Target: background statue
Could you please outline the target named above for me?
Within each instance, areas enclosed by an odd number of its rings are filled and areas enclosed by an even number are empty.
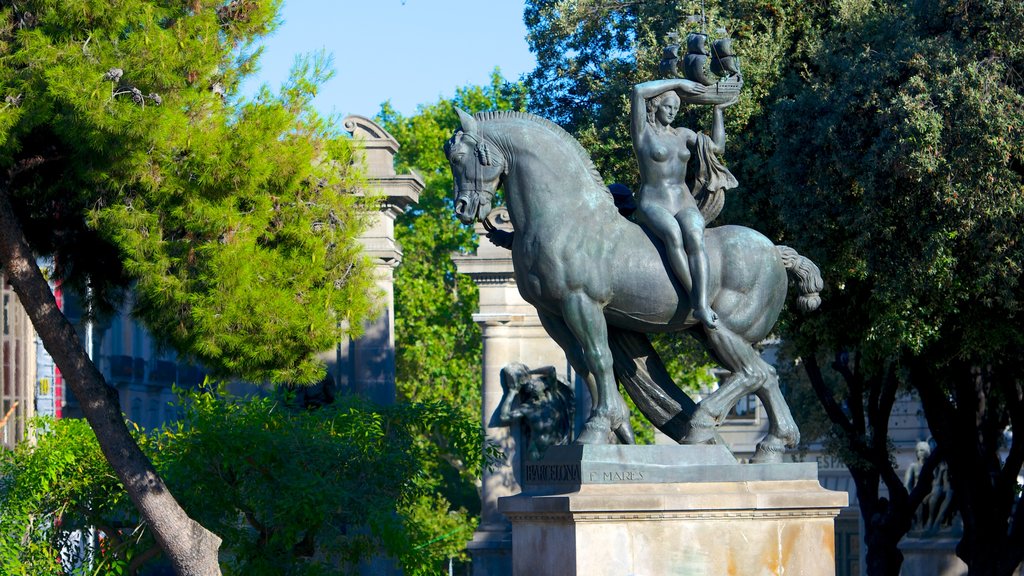
[[[538,460],[550,446],[571,443],[575,409],[573,391],[557,374],[553,365],[533,370],[520,363],[511,363],[500,371],[500,380],[504,393],[500,404],[498,418],[502,424],[508,425],[517,420],[521,422],[524,442],[529,460]]]
[[[909,466],[904,476],[904,485],[908,494],[917,486],[920,481],[923,468],[926,460],[931,453],[931,448],[928,442],[924,441],[919,441],[916,445],[916,461]],[[927,503],[928,499],[926,498],[914,515],[913,522],[914,526],[920,528],[927,526],[928,522]]]
[[[710,328],[717,328],[718,318],[708,303],[707,292],[708,261],[704,240],[705,220],[687,183],[687,165],[693,153],[696,159],[701,185],[724,189],[736,187],[738,182],[716,159],[725,149],[724,108],[735,103],[735,99],[715,106],[711,138],[686,128],[672,126],[682,101],[681,97],[703,94],[707,89],[704,85],[685,79],[671,79],[639,83],[632,89],[630,130],[641,179],[638,200],[637,219],[659,237],[664,244],[671,270],[690,296],[694,317]]]
[[[952,526],[956,510],[952,507],[953,499],[953,491],[949,476],[948,466],[945,461],[939,461],[935,466],[931,479],[930,491],[914,514],[913,523],[914,527],[929,532],[935,532],[943,528]],[[908,493],[920,483],[925,462],[932,452],[932,445],[927,441],[919,441],[916,446],[917,460],[909,466],[905,474],[904,483]]]
[[[751,346],[770,334],[787,296],[787,271],[796,277],[801,292],[797,302],[803,311],[817,308],[822,281],[817,266],[788,247],[776,246],[757,231],[738,226],[721,226],[706,231],[708,303],[720,316],[717,330],[708,330],[692,316],[689,295],[666,267],[664,248],[653,234],[619,214],[612,197],[585,150],[565,131],[545,119],[519,112],[488,112],[473,117],[460,110],[461,127],[444,146],[454,177],[454,211],[463,223],[486,218],[499,184],[504,187],[508,212],[515,231],[511,249],[516,281],[523,298],[535,306],[546,332],[562,347],[574,369],[589,386],[594,403],[578,443],[607,443],[613,436],[624,443],[633,441],[628,410],[616,386],[617,377],[649,420],[664,433],[682,443],[714,442],[717,428],[740,398],[756,393],[769,414],[770,428],[755,450],[754,461],[781,462],[784,449],[799,442],[799,432],[781,392],[775,371]],[[644,333],[691,330],[731,374],[697,406],[673,384]]]
[[[925,520],[924,527],[928,532],[934,532],[944,528],[952,526],[955,510],[952,506],[954,494],[950,480],[948,466],[945,461],[940,461],[933,474],[932,489],[922,507],[927,506],[924,516]]]

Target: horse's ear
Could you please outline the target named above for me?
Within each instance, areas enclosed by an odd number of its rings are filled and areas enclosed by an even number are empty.
[[[457,107],[454,107],[459,117],[463,132],[470,133],[475,133],[477,128],[477,122],[472,115]]]

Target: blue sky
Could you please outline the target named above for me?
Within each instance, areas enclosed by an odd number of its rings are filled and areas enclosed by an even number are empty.
[[[433,103],[442,97],[452,97],[456,88],[470,84],[486,84],[493,69],[498,66],[506,78],[514,80],[533,69],[535,61],[526,44],[522,0],[285,0],[282,11],[283,25],[266,41],[259,74],[245,85],[246,92],[263,83],[275,88],[286,80],[296,55],[324,50],[333,55],[335,76],[323,86],[314,104],[323,113],[374,115],[379,111],[381,103],[388,99],[401,114],[409,115],[415,112],[417,105]]]

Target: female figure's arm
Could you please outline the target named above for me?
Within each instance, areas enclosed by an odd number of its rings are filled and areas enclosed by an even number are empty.
[[[498,418],[499,422],[504,425],[510,425],[513,420],[524,417],[524,412],[519,408],[513,408],[513,403],[519,392],[520,388],[517,371],[509,368],[511,367],[504,367],[500,373],[500,382],[503,389],[503,396],[500,403]]]
[[[720,104],[714,106],[712,132],[711,136],[713,143],[713,152],[717,155],[722,155],[725,151],[726,138],[724,124],[724,109],[734,104],[738,101],[738,97],[727,102]]]
[[[632,138],[635,144],[647,123],[646,101],[649,99],[671,90],[678,92],[682,96],[703,94],[707,89],[702,85],[686,79],[673,79],[657,80],[642,83],[634,86],[631,93],[631,116],[630,127]]]

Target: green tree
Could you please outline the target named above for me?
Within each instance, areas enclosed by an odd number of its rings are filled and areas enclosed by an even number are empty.
[[[483,451],[478,425],[447,404],[402,403],[378,408],[357,397],[345,396],[315,410],[290,407],[278,398],[238,400],[217,393],[204,392],[187,395],[181,424],[148,439],[147,447],[170,486],[182,494],[183,505],[202,523],[224,537],[226,572],[239,575],[330,574],[355,570],[359,563],[386,557],[395,558],[407,574],[437,574],[446,559],[460,556],[464,541],[475,527],[464,509],[450,510],[450,503],[435,493],[441,480],[435,469],[438,447],[422,438],[434,435],[447,439],[445,449],[465,464],[468,474],[479,474]],[[446,533],[462,537],[430,541]]]
[[[821,316],[795,329],[825,405],[860,466],[870,473],[857,487],[867,531],[868,567],[871,574],[897,574],[903,557],[895,546],[907,529],[920,495],[906,494],[888,459],[886,420],[901,381],[909,382],[920,396],[931,431],[948,466],[965,530],[957,552],[974,574],[1009,574],[1021,563],[1024,536],[1017,478],[1024,460],[1024,444],[1017,434],[1007,446],[1003,435],[1024,417],[1020,354],[1023,337],[1019,327],[1022,208],[1024,204],[1024,82],[1024,45],[1018,31],[1024,23],[1024,7],[1018,3],[937,1],[912,3],[847,2],[837,5],[810,54],[815,66],[791,76],[785,87],[790,97],[774,105],[776,148],[770,164],[776,176],[771,196],[781,209],[787,233],[821,265],[830,287]],[[831,365],[847,384],[846,392],[834,396],[817,369],[817,352],[838,351]],[[887,500],[877,497],[879,478],[890,491]]]
[[[322,59],[305,59],[278,96],[264,89],[250,102],[237,97],[238,81],[253,70],[259,52],[253,43],[274,28],[278,0],[122,0],[25,0],[0,6],[0,175],[0,261],[36,329],[79,401],[104,453],[178,574],[216,574],[219,538],[188,518],[126,430],[114,389],[106,385],[56,304],[35,259],[49,255],[55,263],[53,279],[89,297],[94,310],[114,306],[129,285],[135,291],[135,313],[158,339],[220,374],[276,381],[314,381],[320,374],[312,355],[338,340],[340,326],[355,326],[371,305],[372,276],[355,240],[363,224],[357,198],[345,192],[359,181],[348,139],[309,107],[319,82],[326,77]]]
[[[183,418],[167,429],[145,434],[135,427],[134,434],[190,514],[223,537],[224,572],[238,575],[325,574],[354,571],[361,562],[393,557],[407,574],[437,574],[446,559],[460,556],[464,539],[475,527],[464,510],[451,512],[448,501],[435,494],[438,478],[429,465],[436,458],[434,445],[420,441],[428,431],[448,438],[448,449],[462,458],[470,472],[478,474],[483,453],[478,425],[444,404],[402,404],[381,409],[352,396],[315,410],[294,407],[280,398],[237,399],[209,389],[182,395]],[[100,547],[91,550],[92,566],[78,569],[100,574],[133,574],[151,567],[159,549],[102,455],[94,434],[83,420],[43,421],[46,431],[35,446],[26,442],[0,460],[0,571],[5,574],[57,575],[70,572],[70,564],[61,565],[61,555],[72,549],[74,532],[93,525],[103,534]]]

